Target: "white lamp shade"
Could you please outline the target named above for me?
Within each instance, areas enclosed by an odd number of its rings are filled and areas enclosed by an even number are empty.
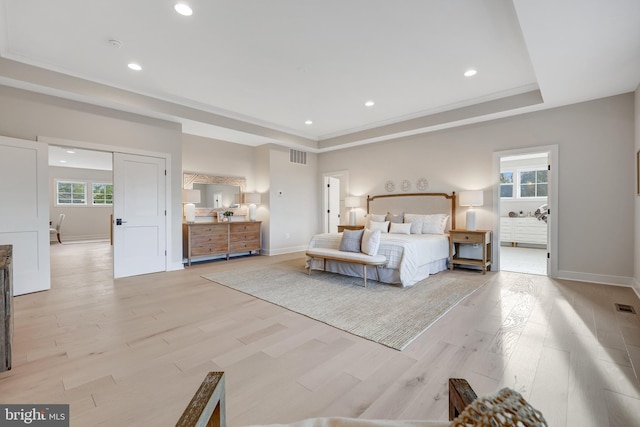
[[[188,189],[184,189],[182,193],[182,202],[185,203],[200,203],[201,201],[201,194],[200,190]]]
[[[479,190],[475,190],[473,191],[461,191],[459,197],[459,206],[483,206],[483,191]]]
[[[253,204],[257,204],[256,205],[261,203],[261,198],[260,193],[245,193],[244,195],[244,199],[245,203],[249,205]]]
[[[360,207],[360,198],[355,196],[349,196],[345,197],[345,207],[353,208],[358,207]]]

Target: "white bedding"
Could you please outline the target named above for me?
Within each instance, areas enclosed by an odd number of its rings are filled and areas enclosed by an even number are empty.
[[[380,281],[388,283],[400,284],[404,286],[411,286],[430,275],[446,269],[449,256],[449,244],[448,235],[424,234],[410,234],[412,235],[382,233],[378,254],[383,255],[387,258],[387,264],[380,268]],[[309,244],[309,248],[330,248],[339,249],[342,233],[328,233],[313,236]],[[362,266],[336,261],[326,261],[326,270],[358,277],[362,276]],[[323,269],[323,260],[315,259],[311,267],[315,269]],[[372,279],[377,279],[375,267],[367,271],[367,276]]]

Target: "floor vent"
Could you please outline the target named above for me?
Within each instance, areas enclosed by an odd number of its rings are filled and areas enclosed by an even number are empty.
[[[290,162],[293,163],[297,164],[306,165],[307,163],[307,153],[303,151],[292,149],[290,149]]]
[[[616,310],[620,312],[636,314],[634,307],[630,305],[615,303]]]

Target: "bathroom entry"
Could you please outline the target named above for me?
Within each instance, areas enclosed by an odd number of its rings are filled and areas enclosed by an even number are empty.
[[[500,270],[542,275],[548,275],[547,258],[549,239],[549,194],[551,174],[549,163],[549,153],[545,151],[501,156],[500,161],[499,192],[500,238],[499,246]]]

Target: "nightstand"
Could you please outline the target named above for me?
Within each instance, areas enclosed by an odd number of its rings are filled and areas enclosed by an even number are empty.
[[[453,270],[455,264],[472,265],[482,267],[482,273],[485,274],[487,270],[491,271],[492,251],[492,232],[489,230],[477,230],[473,231],[469,230],[459,229],[449,231],[450,253],[450,270]],[[460,244],[464,244],[481,245],[482,249],[482,259],[460,258]]]
[[[364,225],[338,225],[338,232],[343,232],[345,229],[350,230],[359,230],[364,229]]]

